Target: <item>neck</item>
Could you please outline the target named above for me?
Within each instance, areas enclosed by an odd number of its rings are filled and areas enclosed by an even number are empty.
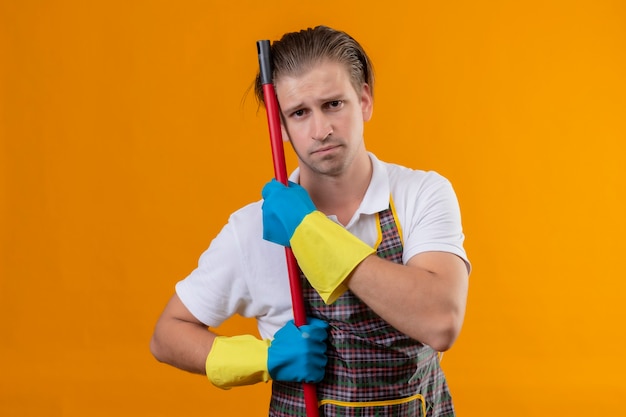
[[[370,182],[373,170],[371,161],[366,152],[363,157],[357,158],[348,170],[338,176],[308,175],[301,173],[300,183],[308,192],[317,209],[327,215],[335,215],[341,224],[346,225],[351,219],[355,212],[361,204]]]

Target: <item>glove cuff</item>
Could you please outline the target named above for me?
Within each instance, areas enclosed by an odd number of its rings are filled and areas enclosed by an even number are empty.
[[[290,242],[294,254],[300,267],[307,279],[320,295],[326,304],[331,304],[345,292],[348,288],[345,280],[357,265],[361,263],[367,256],[376,253],[374,249],[353,235],[340,225],[327,218],[321,211],[314,211],[306,216],[295,230]]]
[[[206,361],[206,373],[209,380],[216,386],[223,389],[228,389],[236,386],[249,385],[262,381],[267,382],[270,378],[267,366],[268,348],[270,344],[270,340],[260,340],[250,335],[241,335],[232,337],[220,336],[216,337]]]

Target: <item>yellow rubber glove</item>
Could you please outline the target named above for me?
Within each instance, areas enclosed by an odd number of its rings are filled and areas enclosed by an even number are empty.
[[[254,384],[258,382],[267,382],[270,378],[267,366],[268,348],[270,344],[270,340],[260,340],[250,335],[241,335],[232,337],[220,336],[216,337],[206,361],[206,373],[209,380],[218,387],[227,389],[237,386]]]
[[[258,339],[250,335],[245,335],[229,337],[223,336],[216,337],[205,364],[207,377],[216,386],[227,389],[237,386],[253,384],[271,379],[276,381],[317,383],[323,379],[327,362],[326,354],[328,331],[328,324],[320,319],[308,317],[306,324],[297,327],[292,319],[275,333],[273,341]]]
[[[320,295],[326,304],[331,304],[339,298],[348,288],[345,281],[355,267],[359,264],[368,256],[375,253],[374,249],[362,241],[338,224],[329,219],[319,211],[313,211],[305,216],[295,230],[290,240],[290,245],[300,267],[310,283]]]
[[[264,200],[262,208],[263,212],[263,239],[279,244],[291,247],[300,267],[311,284],[327,304],[331,304],[348,289],[344,281],[362,260],[376,251],[341,226],[329,219],[315,207],[306,190],[298,184],[291,182],[286,186],[276,180],[272,180],[263,187],[262,194]]]

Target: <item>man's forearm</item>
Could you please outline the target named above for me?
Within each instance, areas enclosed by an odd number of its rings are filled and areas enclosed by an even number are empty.
[[[183,305],[178,297],[174,295],[157,322],[150,344],[151,351],[157,360],[190,372],[205,375],[206,371],[205,366],[207,357],[216,335],[208,330],[206,326],[196,320]]]
[[[371,308],[392,326],[409,336],[440,351],[445,351],[452,345],[459,333],[463,322],[467,292],[467,270],[463,261],[455,255],[441,252],[429,252],[415,256],[407,265],[397,264],[380,258],[374,255],[367,257],[353,272],[348,282],[348,287]]]

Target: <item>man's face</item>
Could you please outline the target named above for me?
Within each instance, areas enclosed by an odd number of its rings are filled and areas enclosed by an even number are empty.
[[[372,98],[367,84],[357,93],[352,85],[347,69],[341,64],[329,61],[323,61],[307,72],[296,77],[284,76],[275,83],[277,97],[281,107],[283,136],[290,140],[298,157],[302,174],[338,176],[348,172],[352,162],[359,153],[365,153],[363,137],[363,123],[371,118],[372,110]]]

